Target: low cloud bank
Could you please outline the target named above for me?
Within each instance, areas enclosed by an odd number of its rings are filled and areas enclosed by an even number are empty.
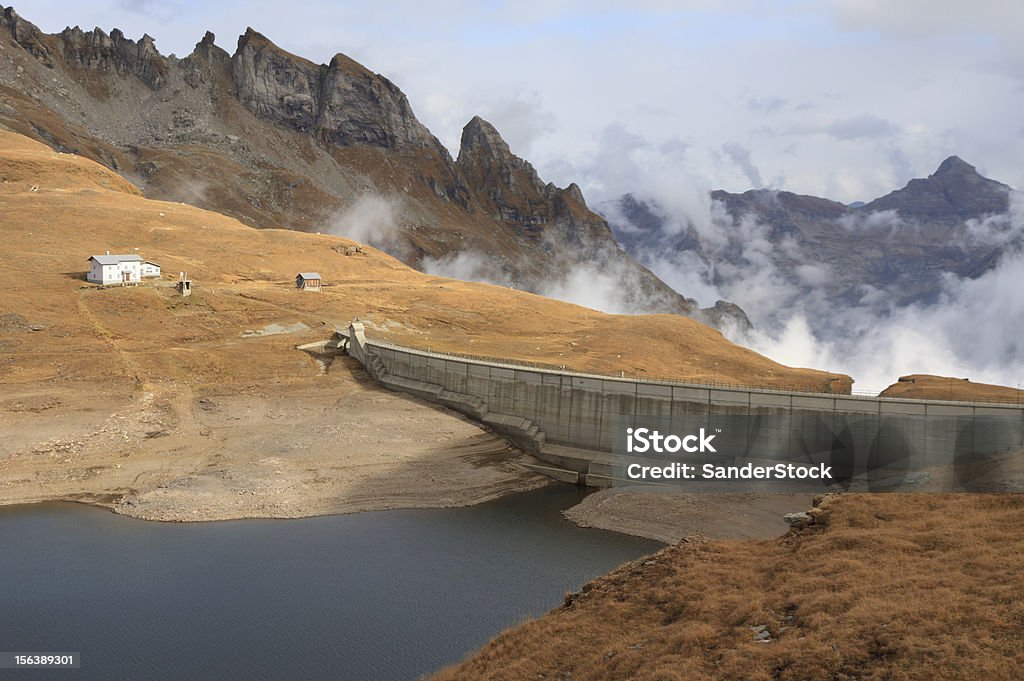
[[[1013,192],[1008,213],[966,222],[954,237],[963,245],[984,245],[1000,249],[995,265],[976,278],[958,277],[948,272],[941,278],[939,295],[933,302],[896,306],[890,292],[863,284],[839,298],[825,294],[831,271],[830,264],[812,261],[793,238],[770,239],[770,229],[751,214],[733,219],[718,202],[692,222],[702,226],[698,238],[703,254],[652,247],[640,253],[638,258],[671,286],[703,301],[721,298],[735,302],[747,312],[756,328],[749,332],[732,331],[731,338],[783,363],[847,373],[855,377],[857,390],[879,391],[907,373],[933,373],[1017,387],[1024,379],[1024,193]],[[891,211],[841,220],[841,229],[870,231],[871,238],[884,238],[895,230],[917,230]],[[687,214],[668,216],[665,238],[678,233],[675,225],[692,219]]]
[[[662,301],[656,296],[645,293],[639,272],[628,265],[624,258],[605,257],[595,261],[570,265],[562,272],[538,282],[533,282],[529,289],[542,296],[613,314],[634,314],[663,308]],[[421,268],[427,274],[515,288],[526,288],[509,274],[506,267],[492,257],[478,251],[466,250],[440,258],[424,257]]]

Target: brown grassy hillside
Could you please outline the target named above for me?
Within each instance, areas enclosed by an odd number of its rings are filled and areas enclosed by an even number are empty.
[[[194,386],[229,380],[254,382],[287,375],[294,360],[293,344],[328,337],[335,326],[358,316],[370,322],[370,334],[421,347],[544,362],[580,370],[822,389],[830,385],[849,390],[849,378],[807,369],[791,369],[729,342],[711,328],[677,315],[614,316],[504,288],[426,276],[373,249],[347,255],[354,243],[340,238],[272,229],[254,230],[223,216],[180,204],[143,199],[134,187],[99,165],[76,156],[58,153],[21,135],[0,131],[0,234],[6,256],[0,266],[1,312],[16,313],[42,330],[6,338],[0,377],[7,384],[55,380],[177,380]],[[99,289],[83,281],[89,254],[134,251],[163,265],[165,287]],[[253,340],[240,335],[270,324],[303,322],[313,329],[276,340]],[[292,278],[299,271],[319,270],[328,286],[322,294],[296,292]],[[183,301],[167,286],[180,270],[195,279],[196,295]]]
[[[972,382],[968,379],[944,377],[924,374],[915,374],[900,377],[897,382],[891,385],[879,394],[888,397],[912,398],[945,400],[984,401],[1018,403],[1024,402],[1021,390],[999,385]]]
[[[763,542],[717,541],[678,544],[590,583],[558,609],[499,636],[464,663],[435,675],[434,681],[517,681],[523,679],[666,681],[742,680],[749,681],[1014,680],[1024,678],[1024,547],[1018,531],[1024,523],[1024,495],[847,495],[830,500],[816,510],[817,524],[801,533]]]

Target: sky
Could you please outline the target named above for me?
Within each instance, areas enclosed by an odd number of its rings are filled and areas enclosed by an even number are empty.
[[[763,0],[590,0],[307,2],[160,0],[34,0],[14,6],[21,15],[51,33],[70,25],[122,29],[128,37],[153,36],[161,53],[185,56],[208,29],[220,45],[232,53],[238,36],[250,25],[285,49],[322,63],[341,51],[392,80],[407,94],[418,117],[456,156],[462,126],[477,113],[494,123],[516,153],[533,162],[543,179],[564,186],[577,181],[592,204],[630,191],[682,202],[713,187],[736,191],[764,187],[818,195],[845,202],[873,199],[933,171],[948,155],[958,154],[991,178],[1024,188],[1024,71],[1024,4],[1016,0],[801,0],[768,2]]]

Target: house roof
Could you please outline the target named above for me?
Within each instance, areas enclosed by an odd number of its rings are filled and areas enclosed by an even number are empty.
[[[159,263],[158,263],[151,261],[147,261],[149,260],[143,262],[146,264],[152,265],[158,267],[160,267]]]
[[[115,265],[121,262],[141,262],[142,260],[141,256],[134,254],[132,255],[95,255],[90,257],[89,260],[94,260],[102,265]]]
[[[322,278],[319,273],[315,272],[300,272],[297,276],[305,280],[309,280],[314,279],[318,280]]]

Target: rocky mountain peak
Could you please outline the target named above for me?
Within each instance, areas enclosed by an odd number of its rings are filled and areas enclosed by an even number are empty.
[[[250,26],[248,26],[243,34],[239,36],[237,43],[235,55],[248,48],[255,49],[270,49],[287,54],[296,60],[309,61],[295,55],[291,55],[278,47],[267,37]]]
[[[979,175],[975,167],[955,155],[949,157],[943,161],[935,172],[930,177],[934,178],[943,176],[958,175],[962,176],[967,175]]]
[[[586,207],[586,203],[582,191],[578,185],[573,182],[568,185],[564,191],[567,196],[584,207]]]
[[[224,50],[215,44],[216,37],[211,31],[206,31],[203,37],[196,45],[191,54],[181,61],[181,65],[185,81],[194,88],[198,87],[202,83],[212,80],[214,71],[217,66],[221,72],[226,71],[225,66],[230,60],[229,54]]]
[[[509,146],[494,126],[477,114],[464,126],[461,138],[459,157],[460,163],[464,157],[471,157],[477,160],[488,160],[501,163],[510,163],[521,159],[513,155]]]
[[[240,102],[256,115],[301,132],[316,134],[326,142],[342,146],[366,145],[392,149],[441,149],[441,145],[416,118],[404,94],[389,80],[370,71],[345,55],[337,54],[328,65],[319,65],[283,50],[257,31],[250,28],[239,38],[237,50],[232,57],[232,73]]]
[[[936,172],[926,178],[911,180],[905,187],[873,201],[858,209],[867,212],[895,210],[905,218],[938,224],[952,224],[963,220],[1007,212],[1010,188],[1006,185],[987,178],[978,173],[975,167],[956,156],[950,156],[941,163]]]
[[[206,31],[202,39],[196,44],[191,56],[199,56],[208,59],[215,59],[228,58],[229,56],[225,50],[216,45],[216,37],[214,33]]]
[[[474,116],[463,129],[457,163],[458,167],[472,184],[490,187],[491,199],[500,203],[514,196],[524,199],[550,199],[557,190],[554,186],[550,188],[542,182],[533,166],[528,162],[512,153],[510,147],[493,125],[479,116]]]
[[[7,28],[15,42],[34,56],[49,66],[53,66],[49,56],[49,50],[46,44],[45,36],[35,25],[19,16],[13,7],[6,7],[0,6],[0,25]]]

